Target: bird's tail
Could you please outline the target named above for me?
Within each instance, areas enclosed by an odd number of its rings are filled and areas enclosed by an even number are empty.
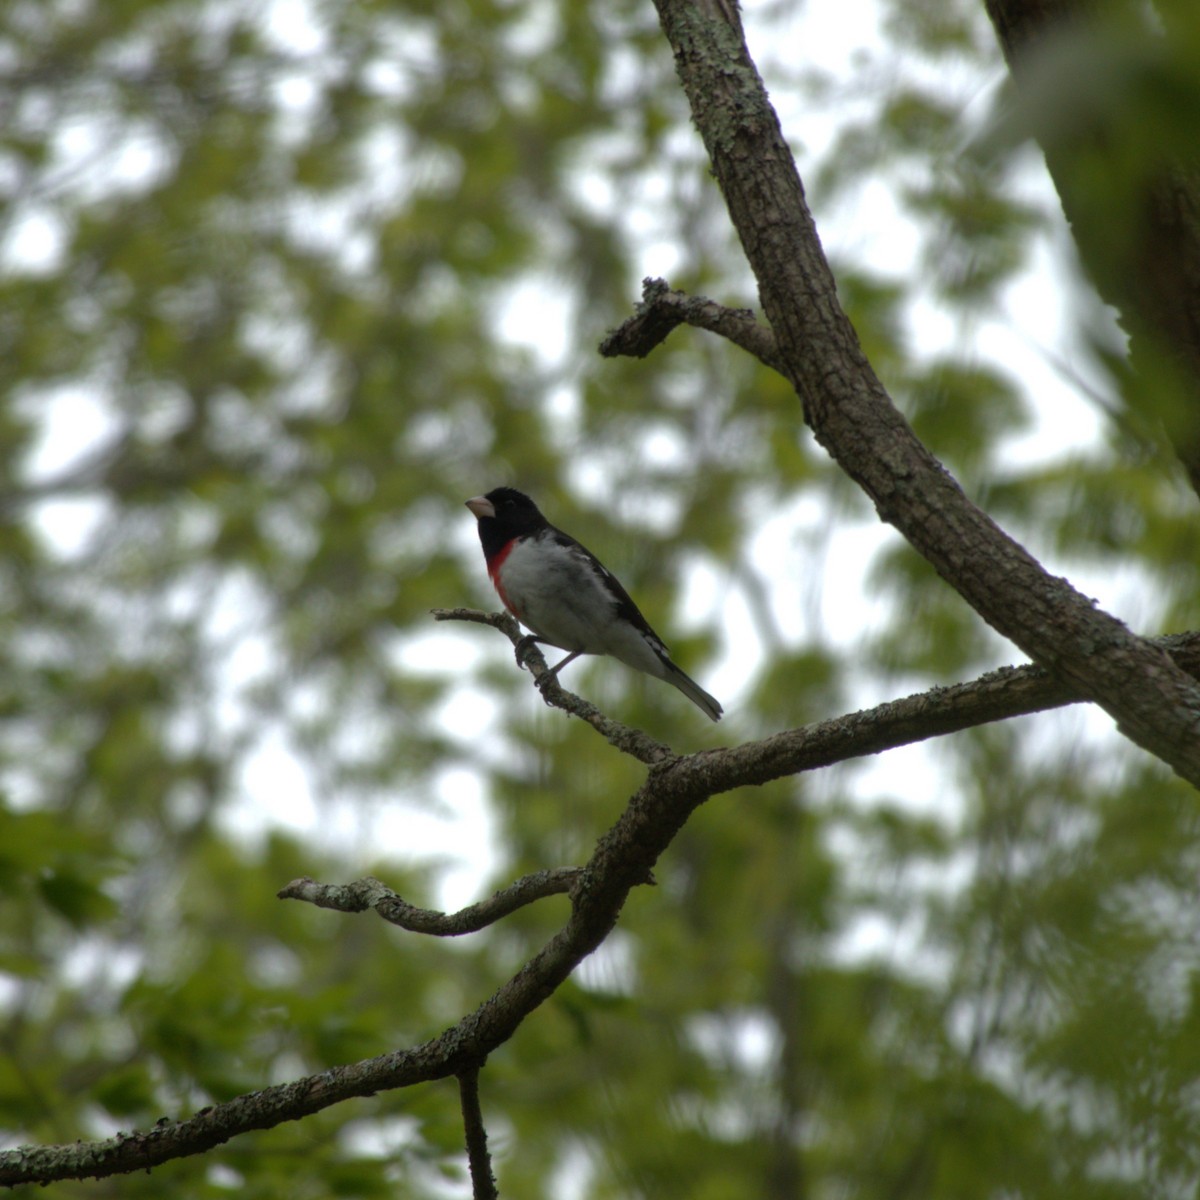
[[[683,671],[668,659],[663,662],[665,669],[664,679],[679,690],[701,709],[715,722],[720,720],[723,714],[723,707],[714,697],[705,691]]]

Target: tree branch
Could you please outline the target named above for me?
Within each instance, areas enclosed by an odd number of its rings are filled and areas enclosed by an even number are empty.
[[[143,1169],[213,1148],[239,1134],[298,1119],[347,1099],[452,1076],[474,1069],[520,1025],[611,932],[631,888],[647,881],[656,862],[695,809],[713,795],[1004,718],[1068,704],[1085,698],[1034,665],[995,671],[969,683],[935,689],[862,712],[738,746],[668,760],[655,766],[572,883],[572,916],[555,936],[490,998],[441,1035],[417,1047],[334,1068],[201,1110],[190,1118],[96,1142],[0,1151],[0,1186],[108,1176]],[[299,887],[301,899],[336,899],[342,911],[360,911],[387,900],[388,889],[369,879],[358,890]],[[1159,639],[1157,644],[1190,672],[1200,677],[1200,632]]]
[[[632,888],[643,881],[697,806],[719,793],[989,721],[1083,699],[1097,699],[1140,742],[1193,781],[1200,777],[1199,692],[1162,646],[1140,640],[1046,572],[970,503],[889,404],[837,303],[791,158],[740,37],[735,10],[727,0],[657,0],[697,118],[759,282],[783,369],[798,390],[817,436],[875,500],[877,507],[991,623],[1051,670],[1015,668],[741,746],[679,757],[663,744],[606,717],[550,679],[542,690],[548,702],[586,720],[616,747],[651,766],[646,779],[571,883],[572,913],[562,928],[495,993],[446,1031],[419,1046],[333,1068],[203,1109],[189,1118],[87,1144],[20,1148],[0,1153],[0,1185],[116,1175],[210,1149],[239,1134],[300,1118],[347,1099],[436,1079],[459,1078],[465,1109],[478,1101],[471,1075],[610,933]],[[361,894],[312,885],[312,895],[379,909],[390,899],[375,881],[365,881]],[[470,620],[500,628],[516,645],[521,632],[510,616],[440,609],[436,619]],[[1198,634],[1170,646],[1194,670]],[[537,650],[527,656],[536,681],[549,673]]]
[[[681,291],[671,289],[665,280],[646,278],[643,282],[643,297],[634,314],[606,336],[599,348],[601,356],[646,358],[679,324],[686,324],[718,334],[751,353],[767,366],[783,374],[783,369],[771,331],[757,323],[750,309],[730,309],[704,297],[690,296]]]
[[[499,1195],[491,1164],[479,1095],[479,1066],[474,1066],[459,1073],[460,1099],[474,1200],[498,1200]]]
[[[383,919],[409,931],[443,937],[454,937],[477,932],[529,904],[548,896],[568,894],[581,875],[580,868],[566,867],[544,870],[525,875],[489,898],[450,914],[419,908],[410,904],[376,878],[369,877],[344,885],[321,884],[306,877],[292,881],[277,893],[278,898],[306,901],[320,907],[350,913],[373,910]]]
[[[1077,693],[1097,703],[1113,716],[1124,734],[1200,787],[1200,687],[1159,648],[1140,638],[1061,579],[1052,576],[969,499],[939,461],[919,441],[876,377],[840,304],[792,156],[738,25],[692,0],[654,0],[692,111],[756,280],[784,371],[803,403],[804,415],[817,439],[873,500],[881,517],[895,527],[987,622]]]
[[[998,669],[969,682],[932,689],[862,711],[722,750],[708,751],[679,760],[673,769],[693,769],[702,761],[713,795],[747,784],[757,784],[978,726],[1086,701],[1087,697],[1040,667],[1030,664]],[[1200,631],[1153,639],[1152,644],[1166,652],[1191,676],[1200,679]]]
[[[662,765],[676,757],[670,747],[654,739],[645,733],[609,718],[593,705],[563,688],[550,672],[544,657],[536,646],[530,646],[522,652],[517,665],[528,665],[545,702],[587,722],[619,750],[650,766]],[[489,613],[467,608],[431,610],[435,621],[456,620],[489,625],[503,632],[516,647],[524,636],[517,621],[509,613]]]

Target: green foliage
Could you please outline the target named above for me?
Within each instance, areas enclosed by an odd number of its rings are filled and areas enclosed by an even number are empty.
[[[473,778],[495,823],[491,878],[474,880],[478,896],[525,871],[584,859],[643,775],[584,727],[544,708],[504,644],[484,631],[433,628],[429,607],[491,602],[463,499],[501,481],[521,484],[620,573],[684,666],[719,693],[731,715],[715,733],[675,694],[606,662],[572,666],[567,684],[683,751],[768,733],[975,672],[1012,657],[917,556],[889,535],[835,579],[836,553],[871,514],[811,441],[784,381],[728,346],[681,328],[647,361],[600,361],[593,347],[629,310],[647,273],[739,306],[755,300],[648,5],[488,2],[293,6],[288,30],[244,5],[90,4],[0,8],[0,182],[7,208],[0,258],[0,614],[0,1135],[6,1145],[97,1137],[431,1037],[484,999],[563,922],[566,900],[528,907],[486,934],[445,944],[274,897],[289,879],[379,876],[416,904],[444,904],[442,863],[419,856],[417,820]],[[1196,1176],[1195,798],[1076,714],[972,732],[905,755],[722,797],[701,808],[603,947],[487,1065],[481,1087],[503,1194],[523,1197],[1178,1196]],[[803,93],[832,132],[803,168],[851,320],[899,406],[969,491],[1063,571],[1128,576],[1141,628],[1197,624],[1196,525],[1154,442],[1153,412],[1096,447],[1069,440],[1021,455],[1056,403],[976,344],[1055,219],[1050,201],[1030,198],[1012,135],[964,149],[985,114],[966,112],[1000,65],[978,5],[883,3],[884,44],[820,75],[796,70],[786,10],[754,15],[752,44],[778,100]],[[465,1196],[457,1095],[448,1083],[361,1100],[117,1183],[52,1186],[50,1196]],[[1166,139],[1199,72],[1194,20],[1174,4],[1164,70],[1108,47],[1123,88],[1088,97],[1122,125],[1125,99]],[[886,190],[885,232],[912,244],[908,267],[858,251],[854,219]],[[1098,213],[1145,174],[1133,150],[1088,162]],[[849,586],[864,613],[851,638],[832,634]],[[786,519],[785,550],[764,561],[755,539]],[[931,309],[953,334],[933,345],[920,326]]]

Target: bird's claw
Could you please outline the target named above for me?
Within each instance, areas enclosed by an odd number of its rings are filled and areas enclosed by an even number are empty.
[[[521,637],[515,645],[515,656],[518,667],[524,671],[526,665],[524,659],[526,654],[538,643],[538,639],[535,635],[529,634]],[[547,671],[535,679],[535,685],[547,705],[551,705],[552,701],[546,693],[547,686],[556,681],[556,673],[552,671]]]
[[[518,668],[524,670],[525,666],[524,658],[531,648],[536,645],[538,640],[536,635],[528,634],[521,637],[515,645],[515,657]]]

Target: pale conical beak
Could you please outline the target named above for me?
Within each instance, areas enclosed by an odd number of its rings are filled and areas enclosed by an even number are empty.
[[[466,507],[479,519],[495,517],[495,510],[493,504],[485,496],[477,496],[470,499],[465,502]]]

